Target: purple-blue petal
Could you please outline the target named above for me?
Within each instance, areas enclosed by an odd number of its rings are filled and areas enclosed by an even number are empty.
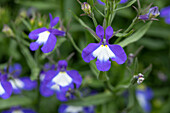
[[[168,17],[169,16],[170,18],[170,6],[166,7],[162,9],[161,8],[160,15],[162,17]]]
[[[36,113],[34,110],[30,109],[23,109],[21,110],[25,113]]]
[[[44,53],[48,53],[52,51],[55,47],[57,41],[56,37],[52,34],[51,33],[47,41],[43,46],[41,49],[43,52]]]
[[[144,14],[146,15],[141,15],[140,14],[139,19],[145,20],[148,20],[149,18],[148,14]]]
[[[47,88],[48,81],[45,81],[41,83],[40,87],[40,91],[41,95],[45,96],[46,97],[52,96],[54,93],[53,89],[52,91],[48,86]]]
[[[61,101],[67,101],[68,100],[66,96],[66,93],[68,92],[64,91],[63,92],[59,91],[61,92],[56,92],[57,99]]]
[[[88,63],[92,60],[96,58],[92,55],[93,51],[97,49],[100,45],[99,43],[90,43],[87,47],[83,49],[82,53],[82,57],[84,61]]]
[[[24,85],[23,89],[26,90],[31,90],[37,87],[37,82],[36,81],[32,81],[29,77],[24,77],[20,79],[24,84]]]
[[[81,76],[78,72],[79,71],[74,70],[70,70],[72,71],[67,71],[68,75],[72,78],[74,83],[75,83],[77,88],[81,85],[82,81],[82,77]]]
[[[30,49],[33,51],[37,50],[39,48],[39,44],[37,42],[34,42],[30,43]]]
[[[65,32],[57,29],[51,29],[50,31],[53,35],[60,36],[65,36]]]
[[[97,0],[99,4],[104,5],[106,4],[100,0]]]
[[[58,61],[57,71],[58,70],[59,71],[66,71],[68,65],[66,60],[62,60]]]
[[[55,17],[50,23],[50,26],[53,27],[59,22],[59,17]]]
[[[100,25],[99,24],[96,28],[96,32],[97,36],[102,40],[100,41],[103,41],[104,35],[104,28]]]
[[[3,81],[3,83],[1,80],[1,84],[3,88],[5,91],[5,93],[1,95],[0,96],[1,97],[4,99],[6,99],[10,97],[12,93],[12,89],[13,91],[11,83],[7,81]]]
[[[59,113],[64,113],[66,109],[68,106],[69,105],[61,104],[58,110]]]
[[[110,26],[108,26],[105,31],[105,34],[107,42],[108,42],[108,40],[112,37],[113,33],[113,28]]]
[[[125,3],[129,0],[121,0],[120,3],[121,4]]]
[[[59,73],[59,72],[54,70],[50,70],[46,72],[45,75],[44,81],[48,81],[53,80],[51,79]]]
[[[44,28],[41,28],[34,30],[30,33],[29,34],[29,38],[33,40],[37,40],[39,35],[39,33],[46,31],[47,31],[47,28],[43,27]]]
[[[165,21],[167,24],[170,24],[170,17],[168,18],[166,18]]]
[[[109,61],[103,61],[97,60],[96,63],[97,69],[100,71],[108,71],[110,69],[111,65],[111,61],[107,60]]]
[[[15,63],[13,67],[14,67],[15,74],[14,72],[13,76],[16,77],[17,77],[21,74],[22,70],[22,66],[20,64],[16,63]]]
[[[119,64],[123,64],[127,59],[127,56],[125,52],[121,46],[119,45],[108,45],[111,50],[115,55],[115,58],[111,58],[111,60],[115,61]]]

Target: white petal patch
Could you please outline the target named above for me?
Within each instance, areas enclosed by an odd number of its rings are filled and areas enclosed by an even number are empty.
[[[68,106],[65,111],[67,113],[76,113],[83,112],[83,107],[75,106]]]
[[[45,77],[45,74],[43,73],[41,74],[40,75],[40,81],[43,81]]]
[[[15,110],[13,111],[11,112],[13,113],[25,113],[21,110]]]
[[[145,105],[147,105],[147,102],[145,98],[145,95],[141,93],[137,93],[137,99],[141,107],[142,106],[144,109]]]
[[[98,60],[103,61],[108,61],[110,57],[111,58],[115,58],[116,56],[115,55],[110,49],[108,45],[103,45],[99,46],[95,51],[94,50],[92,54],[95,58],[96,56]]]
[[[2,85],[1,86],[1,81],[0,83],[0,95],[2,95],[6,92],[5,91]]]
[[[50,33],[49,31],[45,31],[41,33],[37,36],[39,36],[36,42],[40,44],[45,44],[47,41],[49,37]]]
[[[52,79],[52,83],[56,83],[51,87],[51,89],[56,90],[60,90],[60,86],[63,87],[70,85],[72,81],[72,78],[65,72],[60,72]]]
[[[19,79],[12,79],[14,80],[9,80],[9,81],[14,89],[18,89],[19,87],[19,89],[24,87],[24,83]]]

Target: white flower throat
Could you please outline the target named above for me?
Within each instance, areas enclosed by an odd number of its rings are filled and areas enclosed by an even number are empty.
[[[41,33],[37,36],[39,36],[36,42],[39,44],[45,44],[47,41],[49,37],[50,33],[49,31],[45,31]]]

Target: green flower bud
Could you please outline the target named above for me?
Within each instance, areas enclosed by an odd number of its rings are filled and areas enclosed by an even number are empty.
[[[85,2],[81,4],[81,8],[85,13],[86,14],[90,15],[91,13],[91,6],[86,2]]]
[[[14,37],[14,34],[12,30],[9,26],[5,24],[3,27],[2,32],[4,32],[8,37],[12,36],[10,37]]]

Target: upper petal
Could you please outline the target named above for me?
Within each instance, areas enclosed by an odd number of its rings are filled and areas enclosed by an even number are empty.
[[[121,0],[120,3],[121,4],[125,3],[129,0]]]
[[[93,51],[97,49],[100,45],[99,43],[90,43],[87,47],[83,49],[82,53],[82,57],[85,62],[89,62],[94,59],[96,58],[92,55]]]
[[[51,13],[49,14],[50,20],[50,26],[53,27],[58,23],[59,19],[59,17],[55,17],[53,20]]]
[[[52,34],[50,34],[48,39],[46,43],[45,43],[41,49],[44,53],[48,53],[52,51],[55,47],[57,41],[56,37]]]
[[[67,71],[68,75],[72,78],[74,83],[75,83],[77,88],[81,85],[82,81],[82,77],[81,76],[78,72],[79,71],[74,70],[70,70],[72,71]]]
[[[29,38],[35,40],[37,40],[39,36],[40,33],[48,30],[46,29],[48,28],[42,27],[44,28],[41,28],[34,30],[30,33],[29,34]]]
[[[110,26],[108,26],[105,31],[106,40],[108,41],[112,36],[113,34],[113,28]]]
[[[53,35],[61,36],[65,36],[65,32],[63,31],[61,31],[57,29],[52,29],[51,32]]]
[[[96,33],[99,38],[103,41],[104,35],[104,30],[102,26],[100,25],[99,24],[96,28]]]
[[[126,53],[124,52],[123,48],[119,45],[108,45],[111,50],[115,55],[116,56],[111,58],[112,60],[117,62],[119,64],[123,64],[127,59]]]
[[[24,85],[23,89],[26,90],[31,90],[35,88],[36,88],[37,84],[37,82],[36,81],[32,81],[29,77],[23,77],[22,79],[21,77],[21,81],[25,84]]]

